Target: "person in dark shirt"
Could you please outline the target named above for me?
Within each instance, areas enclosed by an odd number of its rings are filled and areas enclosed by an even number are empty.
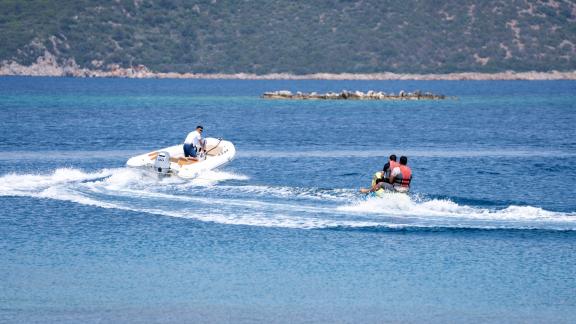
[[[383,170],[375,173],[372,179],[371,186],[371,188],[367,189],[362,188],[361,187],[360,192],[365,193],[367,193],[371,191],[371,189],[378,185],[380,182],[384,182],[388,183],[389,181],[391,171],[398,165],[396,161],[397,159],[396,155],[392,153],[389,157],[389,158],[388,162],[384,165]]]
[[[393,169],[397,166],[397,158],[395,154],[393,154],[389,156],[389,161],[384,165],[383,170],[383,181],[385,182],[389,182],[390,174]]]

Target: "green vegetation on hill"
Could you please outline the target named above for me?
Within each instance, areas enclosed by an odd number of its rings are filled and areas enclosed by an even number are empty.
[[[242,72],[261,74],[283,72],[301,74],[321,72],[338,73],[371,73],[375,72],[424,73],[525,71],[576,70],[576,4],[572,1],[489,0],[481,1],[459,0],[438,1],[326,0],[285,1],[269,0],[197,0],[58,0],[0,0],[0,61],[14,61],[28,66],[47,50],[63,62],[73,58],[80,67],[106,69],[111,63],[125,67],[143,65],[157,72],[237,73]]]

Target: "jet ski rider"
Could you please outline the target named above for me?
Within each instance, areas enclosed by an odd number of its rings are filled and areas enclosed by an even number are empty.
[[[184,157],[190,160],[197,160],[197,154],[199,150],[205,150],[205,141],[202,137],[203,130],[203,126],[198,125],[195,130],[189,133],[186,138],[183,145]]]
[[[411,169],[407,165],[407,161],[408,161],[406,156],[400,156],[400,163],[393,166],[392,161],[391,161],[389,178],[387,182],[383,181],[376,184],[371,188],[370,192],[376,192],[380,190],[386,190],[400,192],[408,192],[410,188],[410,184],[412,177],[412,173]]]
[[[400,165],[397,162],[397,158],[395,154],[393,154],[389,156],[389,160],[384,166],[382,171],[379,171],[375,173],[372,180],[371,187],[373,187],[377,184],[381,182],[388,182],[389,180],[391,170]]]

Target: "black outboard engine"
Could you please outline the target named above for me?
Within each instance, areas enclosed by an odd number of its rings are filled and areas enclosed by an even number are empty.
[[[170,155],[168,152],[162,151],[164,152],[159,152],[154,163],[154,169],[157,173],[160,176],[164,176],[169,175],[170,171]]]

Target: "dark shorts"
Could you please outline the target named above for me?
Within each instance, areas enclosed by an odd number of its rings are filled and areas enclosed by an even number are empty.
[[[184,157],[196,157],[197,155],[196,149],[192,144],[188,144],[186,142],[183,146],[184,153]]]

